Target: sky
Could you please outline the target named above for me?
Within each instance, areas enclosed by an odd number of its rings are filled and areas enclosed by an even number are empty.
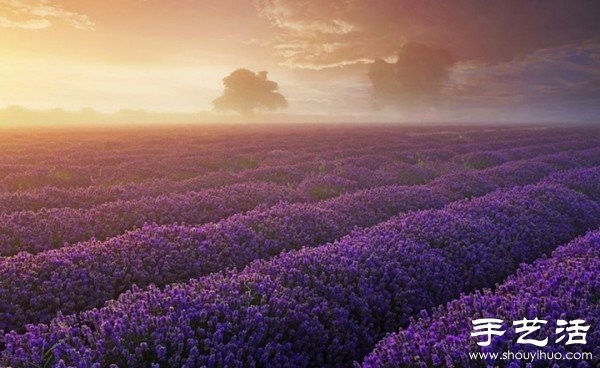
[[[594,1],[522,0],[337,0],[0,0],[0,108],[8,107],[0,117],[17,110],[80,111],[107,113],[142,110],[163,113],[188,113],[197,116],[220,116],[212,102],[224,93],[223,79],[239,68],[247,69],[276,82],[287,103],[275,112],[278,119],[328,117],[332,120],[431,121],[533,121],[600,122],[600,3]]]

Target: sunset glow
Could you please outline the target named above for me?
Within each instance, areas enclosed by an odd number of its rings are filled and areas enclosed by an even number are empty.
[[[374,0],[327,1],[260,0],[252,1],[220,0],[89,0],[0,0],[0,108],[16,105],[29,109],[95,110],[106,114],[125,109],[186,113],[213,112],[212,101],[223,93],[222,79],[238,68],[267,72],[288,102],[288,107],[278,112],[280,116],[325,116],[332,120],[361,119],[404,121],[589,121],[597,118],[600,99],[600,44],[598,38],[597,5],[592,2],[494,1],[483,4],[478,1],[451,2]],[[373,79],[372,67],[379,64],[379,77],[388,87]],[[442,63],[435,59],[441,53],[447,56]]]

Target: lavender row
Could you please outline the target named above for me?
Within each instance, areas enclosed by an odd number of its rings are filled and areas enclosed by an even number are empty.
[[[0,255],[5,256],[13,255],[19,252],[28,252],[35,253],[49,249],[62,247],[66,243],[81,241],[92,238],[102,239],[119,234],[128,229],[138,227],[148,222],[167,223],[183,222],[200,223],[214,221],[241,211],[246,211],[262,204],[274,204],[283,200],[299,200],[303,197],[297,190],[280,185],[264,183],[243,183],[216,189],[181,194],[167,195],[130,201],[119,201],[101,205],[90,209],[50,209],[37,212],[20,212],[0,217]]]
[[[475,173],[452,174],[434,181],[429,188],[393,186],[363,191],[311,205],[280,204],[266,211],[255,211],[219,222],[199,227],[167,226],[147,226],[140,230],[103,242],[84,243],[74,248],[65,248],[33,256],[23,255],[4,260],[0,264],[0,272],[6,286],[0,298],[6,300],[0,319],[0,328],[19,328],[28,322],[46,322],[59,310],[70,313],[101,305],[104,301],[115,297],[135,284],[143,286],[152,283],[162,285],[203,275],[229,267],[241,267],[257,258],[267,258],[285,250],[331,241],[349,232],[354,226],[367,227],[384,220],[399,212],[437,207],[456,199],[484,194],[497,188],[512,186],[515,181],[522,184],[535,182],[544,176],[563,167],[567,163],[572,167],[600,164],[599,148],[570,154],[557,154],[509,164]],[[45,285],[41,292],[37,289],[41,284]],[[467,186],[456,187],[459,182]]]
[[[523,360],[514,359],[496,360],[491,358],[476,360],[469,357],[470,352],[496,353],[525,351],[530,353],[541,351],[548,357],[553,358],[571,353],[591,352],[593,357],[569,361],[557,359],[539,359],[528,362],[535,366],[565,367],[569,366],[586,367],[597,366],[600,362],[600,331],[596,327],[600,321],[600,311],[597,299],[600,289],[600,231],[596,231],[556,249],[552,258],[540,260],[532,265],[523,266],[516,275],[511,277],[494,291],[486,290],[462,297],[442,308],[438,308],[430,315],[424,314],[418,321],[414,321],[405,329],[382,340],[364,360],[363,368],[406,367],[523,367]],[[556,322],[560,320],[569,321],[584,318],[583,326],[592,326],[586,334],[586,343],[565,345],[566,339],[562,343],[555,341],[561,338],[555,334]],[[500,330],[505,331],[502,336],[494,336],[489,346],[481,347],[477,346],[478,338],[471,337],[472,321],[478,318],[496,318],[504,321]],[[547,338],[545,346],[519,345],[510,321],[524,320],[537,318],[547,321],[546,325],[539,324],[540,329],[533,338],[542,341]]]
[[[233,144],[229,145],[220,140],[200,149],[186,142],[178,142],[177,146],[165,146],[162,141],[150,148],[140,145],[144,152],[134,155],[123,153],[116,149],[108,151],[110,156],[102,155],[102,160],[98,161],[81,157],[83,147],[77,146],[70,154],[71,158],[57,162],[45,159],[27,170],[19,172],[9,172],[7,176],[0,178],[0,190],[7,191],[23,190],[51,185],[66,188],[129,182],[139,182],[157,178],[184,179],[217,170],[235,171],[243,169],[300,163],[317,159],[326,159],[341,158],[358,154],[379,153],[390,150],[396,152],[401,157],[400,151],[408,149],[415,144],[406,138],[400,140],[378,139],[381,143],[376,146],[365,145],[365,138],[349,137],[341,137],[332,142],[325,140],[304,146],[292,143],[298,138],[286,136],[283,142],[258,136],[256,141],[245,142],[251,137],[238,137],[239,143],[231,137]],[[296,152],[275,150],[281,144],[295,150]],[[59,153],[65,154],[53,146],[46,154],[50,155]],[[132,141],[116,140],[117,145],[130,145]],[[26,155],[12,154],[20,157]],[[101,148],[98,152],[105,152]]]
[[[434,170],[402,163],[394,163],[392,168],[382,165],[390,160],[386,155],[369,155],[341,160],[327,161],[318,160],[301,164],[281,166],[269,166],[235,172],[227,171],[211,172],[191,179],[181,180],[164,179],[110,186],[91,186],[83,188],[65,188],[47,187],[30,191],[0,194],[0,213],[7,213],[25,210],[39,210],[43,208],[56,208],[60,207],[83,208],[119,200],[130,200],[164,194],[182,193],[250,181],[263,181],[281,184],[297,184],[306,179],[310,182],[310,177],[330,173],[347,179],[356,180],[357,166],[361,167],[361,178],[377,178],[385,184],[399,183],[420,183],[435,174]],[[395,178],[384,170],[389,169],[398,174]]]
[[[86,138],[91,145],[87,147],[83,144],[70,148],[70,142],[62,142],[69,148],[65,151],[55,144],[40,152],[38,157],[29,157],[31,152],[14,152],[5,158],[24,157],[23,161],[37,163],[27,170],[14,172],[14,164],[8,167],[7,176],[0,174],[0,191],[19,191],[48,186],[71,188],[129,182],[138,182],[167,177],[175,180],[188,178],[216,170],[234,170],[300,163],[319,158],[346,157],[350,155],[385,152],[389,150],[398,151],[397,157],[404,162],[416,163],[429,156],[435,156],[435,151],[454,150],[465,152],[482,149],[497,149],[526,144],[552,143],[570,138],[578,144],[598,144],[580,133],[561,135],[554,131],[544,132],[534,138],[513,137],[512,132],[504,137],[499,133],[463,134],[471,137],[444,141],[431,135],[409,137],[394,129],[380,132],[367,132],[363,138],[351,133],[346,136],[322,138],[318,144],[307,135],[296,137],[284,136],[282,141],[262,137],[230,137],[233,144],[229,145],[217,140],[201,148],[192,144],[187,137],[180,137],[175,146],[165,144],[169,141],[163,137],[146,142],[150,137],[135,137],[140,151],[129,152],[132,139],[126,140],[126,136],[115,138],[109,150],[101,146],[102,142]],[[280,144],[293,150],[276,150]],[[370,140],[379,142],[377,146],[369,145]],[[58,159],[50,159],[54,154]],[[491,142],[495,137],[499,141]]]
[[[0,261],[0,276],[3,280],[3,286],[0,290],[0,329],[22,329],[25,323],[48,322],[59,311],[67,314],[99,306],[135,285],[144,286],[151,284],[163,285],[198,277],[230,267],[241,267],[256,259],[267,258],[287,249],[296,249],[304,245],[317,245],[340,237],[350,232],[356,224],[371,224],[390,217],[398,211],[441,206],[442,200],[427,189],[418,187],[412,190],[405,188],[389,188],[375,189],[321,206],[305,204],[279,204],[265,211],[253,211],[245,215],[236,215],[220,222],[196,227],[147,225],[143,228],[103,242],[93,241],[33,255],[24,253]],[[352,207],[353,213],[343,213],[340,209]],[[343,200],[352,200],[349,205]]]
[[[467,168],[480,170],[486,168],[499,165],[506,162],[533,157],[537,155],[547,154],[555,152],[578,150],[598,146],[600,142],[593,140],[578,140],[574,142],[572,139],[566,139],[552,143],[536,144],[528,146],[522,146],[505,149],[495,150],[483,150],[473,151],[452,157],[452,161],[458,163]]]
[[[151,159],[147,158],[127,161],[114,165],[97,165],[83,166],[79,165],[59,166],[49,165],[10,174],[0,180],[0,191],[5,191],[4,195],[33,190],[50,186],[64,190],[76,188],[84,188],[92,185],[97,186],[102,186],[119,184],[140,183],[147,181],[168,179],[174,181],[191,178],[220,171],[233,172],[246,169],[268,167],[274,164],[285,165],[290,159],[283,157],[270,163],[263,163],[257,158],[227,158],[215,153],[216,158],[204,156],[176,157],[169,159],[162,157]],[[313,155],[300,155],[304,162],[314,160]],[[126,156],[119,159],[127,159]],[[210,162],[216,160],[215,164]],[[296,161],[295,157],[292,161]]]
[[[143,198],[126,201],[119,201],[103,204],[87,209],[68,208],[54,209],[46,209],[36,212],[26,211],[0,215],[0,255],[7,256],[22,251],[36,253],[40,251],[61,247],[66,243],[73,243],[93,238],[104,239],[150,222],[154,222],[163,224],[177,222],[200,223],[219,219],[223,216],[250,209],[246,206],[239,206],[237,212],[233,207],[224,212],[211,213],[207,211],[203,196],[212,193],[210,191],[165,195],[154,198]],[[310,199],[322,199],[338,195],[344,192],[393,183],[408,184],[417,184],[428,180],[434,175],[432,171],[413,166],[395,163],[380,166],[376,172],[366,168],[350,166],[340,173],[341,177],[337,175],[317,175],[306,178],[299,185],[299,189]],[[259,176],[273,173],[259,170],[253,173]],[[208,207],[215,205],[213,200]],[[275,171],[275,177],[281,172]],[[280,199],[292,200],[290,197]]]
[[[586,168],[600,165],[600,147],[577,151],[543,155],[526,160],[510,161],[502,165],[478,171],[465,170],[452,173],[434,180],[427,186],[442,193],[451,201],[484,195],[498,188],[507,188],[517,185],[524,185],[534,183],[550,174],[565,170],[573,170],[572,173],[578,173],[577,168]],[[558,172],[553,180],[558,180],[563,176]]]
[[[268,135],[254,133],[250,127],[231,132],[226,135],[207,132],[205,128],[182,130],[163,131],[159,133],[145,130],[127,132],[123,130],[90,135],[83,131],[70,134],[65,133],[6,137],[0,144],[0,178],[18,168],[35,169],[39,164],[43,167],[76,166],[81,163],[104,166],[158,158],[193,157],[200,154],[218,153],[223,157],[232,157],[247,154],[269,155],[269,151],[279,150],[284,146],[289,152],[322,154],[336,149],[340,153],[346,151],[353,155],[360,149],[368,148],[373,140],[385,146],[403,147],[407,149],[437,148],[452,145],[459,147],[465,152],[486,148],[493,149],[544,141],[549,142],[571,136],[574,140],[590,137],[588,132],[559,129],[548,129],[538,130],[533,138],[527,129],[508,129],[491,131],[458,129],[454,131],[426,131],[419,129],[412,132],[408,129],[389,127],[371,127],[367,129],[361,128],[352,130],[332,129],[320,129],[320,140],[314,140],[314,129],[270,130]]]
[[[287,253],[268,262],[256,262],[240,273],[216,274],[183,284],[126,293],[104,308],[70,316],[59,316],[48,325],[30,325],[26,334],[9,333],[3,337],[4,349],[0,363],[15,367],[32,365],[98,367],[114,364],[118,366],[245,367],[344,367],[365,355],[384,334],[406,324],[410,316],[455,298],[461,293],[492,285],[512,273],[521,262],[529,262],[551,250],[553,246],[600,225],[600,206],[597,201],[559,185],[545,184],[514,188],[506,192],[498,192],[470,201],[462,201],[440,210],[429,210],[401,216],[372,229],[356,233],[333,244]],[[590,170],[591,179],[600,181],[600,172]]]
[[[93,238],[102,240],[148,223],[168,224],[175,223],[198,224],[217,220],[235,213],[249,210],[260,204],[271,205],[281,200],[293,202],[329,198],[345,192],[354,191],[362,188],[397,182],[415,184],[429,180],[434,174],[430,171],[405,165],[396,165],[378,172],[359,167],[348,167],[346,175],[354,178],[348,179],[334,174],[312,175],[302,180],[295,190],[284,186],[272,184],[248,183],[235,184],[217,189],[209,189],[196,192],[177,193],[102,204],[88,209],[68,208],[44,209],[38,212],[26,211],[0,215],[0,255],[7,256],[23,251],[34,253]]]
[[[600,148],[577,153],[548,155],[529,160],[511,163],[474,173],[469,172],[450,174],[435,180],[428,186],[390,186],[361,191],[313,204],[279,204],[267,210],[256,210],[244,215],[237,215],[217,223],[197,227],[152,225],[103,242],[94,241],[33,255],[27,253],[0,261],[0,276],[4,282],[4,288],[0,290],[0,329],[20,329],[27,323],[48,321],[59,311],[68,314],[99,306],[107,300],[114,299],[133,285],[146,286],[152,283],[160,286],[201,276],[228,268],[241,268],[256,259],[265,259],[287,250],[297,249],[301,246],[313,246],[334,240],[348,233],[355,227],[368,227],[383,221],[400,212],[440,207],[454,200],[471,196],[479,196],[499,188],[520,184],[532,183],[561,168],[567,163],[571,167],[600,165]],[[455,183],[464,183],[456,188]]]
[[[235,172],[227,171],[210,172],[194,178],[180,181],[170,179],[152,180],[139,183],[128,183],[112,186],[93,186],[78,188],[45,187],[27,191],[0,194],[0,213],[7,213],[23,210],[38,210],[42,208],[69,207],[84,208],[116,200],[128,200],[169,193],[180,193],[248,181],[267,181],[282,184],[295,184],[305,178],[307,173],[320,174],[337,170],[340,177],[356,179],[356,172],[352,166],[367,166],[362,170],[363,177],[380,177],[380,185],[420,183],[419,176],[432,175],[423,167],[395,162],[382,167],[382,160],[390,161],[390,155],[398,160],[412,161],[414,164],[425,161],[428,166],[439,167],[442,162],[452,159],[455,154],[451,151],[420,151],[413,160],[391,151],[384,155],[364,155],[345,158],[341,160],[329,161],[316,160],[301,164],[282,166],[269,166]],[[546,144],[504,149],[498,151],[480,151],[460,156],[456,161],[467,167],[483,168],[513,160],[528,158],[537,155],[560,151],[568,144],[572,148],[573,144],[561,142],[550,145]],[[393,182],[384,170],[393,170],[397,172],[403,172],[404,176]],[[588,142],[578,142],[577,147],[589,146]],[[486,159],[491,155],[495,156],[495,160]]]

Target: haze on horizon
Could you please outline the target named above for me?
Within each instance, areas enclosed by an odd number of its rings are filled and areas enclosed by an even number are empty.
[[[257,0],[249,1],[227,0],[0,0],[0,122],[38,110],[37,116],[60,116],[62,109],[88,117],[117,112],[127,118],[160,116],[178,121],[224,119],[211,103],[223,94],[223,78],[244,67],[279,84],[277,90],[287,101],[271,116],[282,121],[323,120],[387,121],[600,122],[600,3],[580,0],[523,1],[509,0],[439,2],[432,0]]]

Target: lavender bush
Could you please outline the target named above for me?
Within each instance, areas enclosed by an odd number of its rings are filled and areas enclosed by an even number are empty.
[[[600,137],[593,128],[407,127],[372,125],[342,129],[332,126],[292,126],[281,129],[272,126],[133,129],[84,133],[76,129],[39,135],[5,131],[0,144],[0,367],[286,367],[413,366],[590,367],[598,365],[598,332],[591,329],[586,347],[551,344],[545,352],[591,351],[595,357],[576,361],[468,360],[468,352],[482,352],[469,335],[470,319],[493,315],[507,320],[535,316],[549,320],[583,318],[594,328],[598,321],[598,241],[600,221]],[[515,332],[508,332],[482,351],[516,351]],[[586,237],[570,241],[592,229]]]
[[[441,210],[428,210],[398,217],[371,229],[353,234],[333,244],[287,253],[268,262],[256,262],[240,273],[218,274],[168,288],[126,293],[103,309],[85,312],[75,316],[58,317],[48,325],[29,326],[26,334],[10,333],[3,338],[5,349],[1,358],[6,365],[46,364],[90,366],[116,364],[122,366],[278,366],[283,367],[342,366],[360,358],[386,333],[407,323],[410,316],[456,297],[462,292],[492,285],[516,270],[520,262],[531,261],[552,249],[556,245],[600,224],[600,205],[593,199],[559,185],[541,184],[491,194],[476,200],[454,204]]]
[[[592,353],[594,357],[570,362],[553,359],[536,359],[527,367],[541,367],[559,365],[565,366],[590,367],[599,365],[600,343],[600,331],[595,327],[600,321],[600,310],[597,298],[600,291],[600,229],[558,248],[550,259],[544,259],[523,267],[494,291],[488,289],[464,296],[442,308],[438,308],[430,315],[424,312],[419,320],[413,320],[409,327],[382,340],[366,358],[362,366],[366,368],[401,367],[479,367],[494,366],[515,368],[527,365],[518,359],[495,360],[491,359],[470,359],[469,352],[495,352],[542,351],[549,357],[584,351]],[[503,336],[495,336],[489,346],[481,347],[476,344],[478,340],[470,336],[472,329],[472,320],[478,318],[497,318],[508,322],[536,318],[547,321],[536,334],[535,339],[542,340],[549,337],[549,342],[543,347],[518,344],[514,329],[507,329]],[[556,343],[560,337],[555,334],[556,320],[585,319],[585,325],[592,327],[586,335],[586,344],[574,344]]]
[[[406,187],[395,186],[372,189],[313,204],[279,204],[267,210],[257,210],[244,215],[236,215],[217,223],[197,227],[175,226],[147,226],[137,231],[103,242],[95,241],[35,255],[24,254],[0,261],[0,273],[5,286],[0,292],[0,299],[7,300],[0,308],[0,329],[21,329],[25,323],[48,322],[57,312],[72,313],[101,305],[104,301],[114,298],[132,286],[163,285],[205,275],[232,267],[241,268],[256,259],[265,259],[285,251],[332,241],[348,233],[355,227],[368,227],[385,220],[398,213],[439,207],[450,202],[452,198],[461,198],[473,190],[463,188],[452,194],[456,177],[452,174],[434,182],[435,191],[423,186]],[[535,164],[540,159],[550,162],[547,156],[536,159],[508,164],[502,167],[479,172],[480,177],[490,184],[488,191],[503,187],[506,180],[524,180],[529,177],[534,182],[540,177],[528,175],[532,170],[539,176],[553,171],[552,166],[542,167]],[[473,188],[484,188],[479,180],[471,183]],[[598,170],[588,170],[593,176]]]

